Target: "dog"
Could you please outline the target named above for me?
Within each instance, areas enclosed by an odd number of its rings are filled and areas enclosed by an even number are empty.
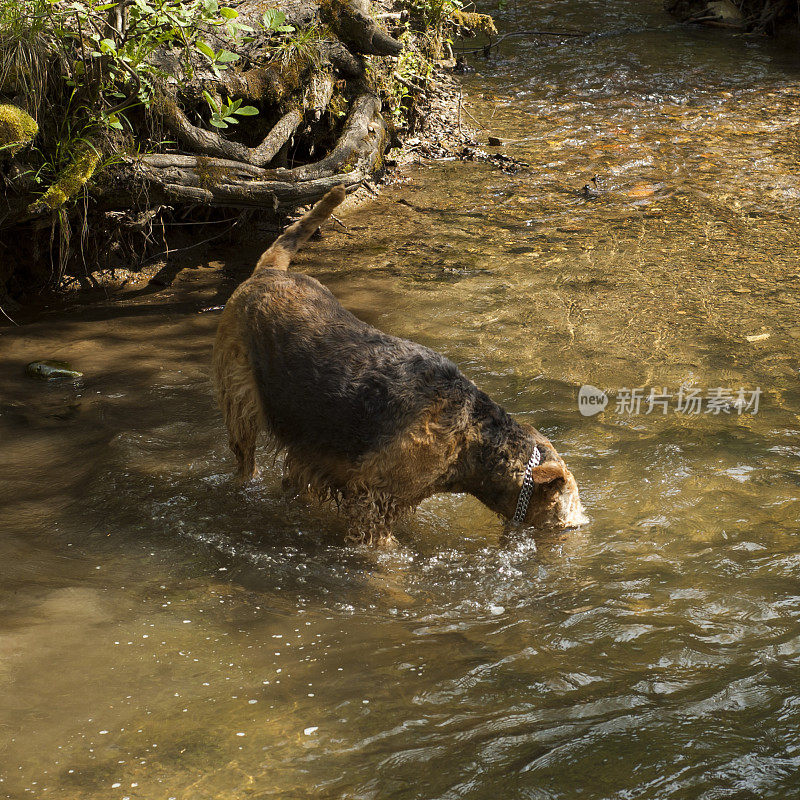
[[[288,228],[261,256],[251,276],[234,291],[223,311],[214,343],[213,377],[240,479],[247,480],[256,475],[255,452],[257,436],[264,430],[275,452],[284,452],[284,486],[335,501],[347,520],[349,540],[376,545],[393,544],[392,523],[430,496],[442,492],[470,493],[498,515],[519,525],[571,527],[584,521],[576,481],[548,439],[531,426],[517,421],[462,374],[454,363],[427,347],[383,333],[348,312],[328,289],[312,277],[288,271],[291,258],[346,197],[343,185],[330,190],[308,213]]]

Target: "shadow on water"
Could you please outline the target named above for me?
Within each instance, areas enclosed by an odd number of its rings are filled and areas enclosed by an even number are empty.
[[[531,167],[511,177],[475,163],[418,164],[374,202],[347,212],[348,235],[334,227],[297,258],[297,268],[321,279],[362,319],[442,351],[505,406],[549,435],[579,480],[591,522],[566,534],[507,536],[495,517],[469,497],[432,497],[397,531],[403,547],[387,554],[345,547],[336,515],[281,496],[280,465],[261,451],[262,476],[237,489],[207,374],[216,312],[251,267],[261,247],[206,249],[162,289],[151,286],[84,309],[52,314],[0,335],[0,797],[107,798],[643,798],[794,797],[800,790],[800,710],[796,677],[800,659],[800,476],[797,291],[796,54],[778,45],[673,26],[655,3],[572,1],[508,5],[498,16],[505,30],[556,27],[599,31],[588,43],[550,46],[530,38],[511,38],[465,82],[468,111]],[[680,387],[762,390],[758,413],[677,413]],[[43,385],[24,377],[24,364],[41,357],[65,359],[86,375],[78,384]],[[668,409],[624,410],[626,390],[669,393]],[[609,393],[605,412],[584,418],[575,398],[584,383]],[[586,197],[581,187],[597,174],[597,196]]]

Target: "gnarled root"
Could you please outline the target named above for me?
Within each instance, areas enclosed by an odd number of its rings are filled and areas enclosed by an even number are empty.
[[[301,124],[303,118],[300,110],[295,107],[283,115],[260,144],[254,148],[250,148],[240,143],[224,138],[217,133],[194,126],[174,101],[170,98],[164,98],[159,105],[162,118],[168,128],[185,147],[200,154],[243,162],[257,166],[263,167],[268,165]]]
[[[402,49],[402,44],[383,31],[371,16],[367,0],[323,0],[320,7],[322,18],[345,44],[359,53],[379,55],[398,55]]]
[[[150,199],[162,202],[189,201],[201,204],[240,207],[263,207],[275,210],[292,208],[314,202],[339,182],[350,188],[372,175],[379,166],[387,141],[386,127],[380,112],[380,101],[373,93],[365,93],[356,99],[339,140],[331,153],[319,162],[291,169],[266,169],[238,160],[167,154],[148,155],[130,164],[137,176],[148,184]]]

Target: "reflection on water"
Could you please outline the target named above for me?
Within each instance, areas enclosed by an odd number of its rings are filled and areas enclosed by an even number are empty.
[[[283,502],[278,467],[267,460],[260,484],[237,490],[206,376],[216,315],[194,313],[225,298],[257,252],[224,253],[183,273],[169,291],[40,321],[2,334],[0,601],[0,796],[70,798],[660,798],[790,798],[800,793],[800,622],[798,313],[796,63],[776,45],[673,27],[654,3],[573,1],[509,8],[500,16],[508,29],[566,27],[617,33],[559,47],[513,38],[467,82],[470,112],[532,167],[512,177],[469,162],[420,165],[378,200],[349,213],[349,232],[331,231],[298,259],[366,320],[442,350],[509,409],[539,425],[553,440],[580,482],[592,523],[570,535],[503,541],[499,522],[473,500],[450,496],[431,499],[398,532],[405,547],[390,555],[342,547],[342,529],[330,513]],[[621,415],[580,416],[575,395],[586,382],[616,394],[624,387],[761,387],[758,415]],[[63,357],[86,374],[80,385],[38,385],[21,374],[25,362]],[[581,187],[597,174],[599,189],[587,198]]]

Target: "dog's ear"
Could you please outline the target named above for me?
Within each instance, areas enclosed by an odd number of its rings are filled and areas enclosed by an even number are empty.
[[[550,483],[559,479],[566,480],[566,475],[564,469],[564,465],[558,462],[547,462],[534,468],[531,474],[534,483],[541,484]]]

